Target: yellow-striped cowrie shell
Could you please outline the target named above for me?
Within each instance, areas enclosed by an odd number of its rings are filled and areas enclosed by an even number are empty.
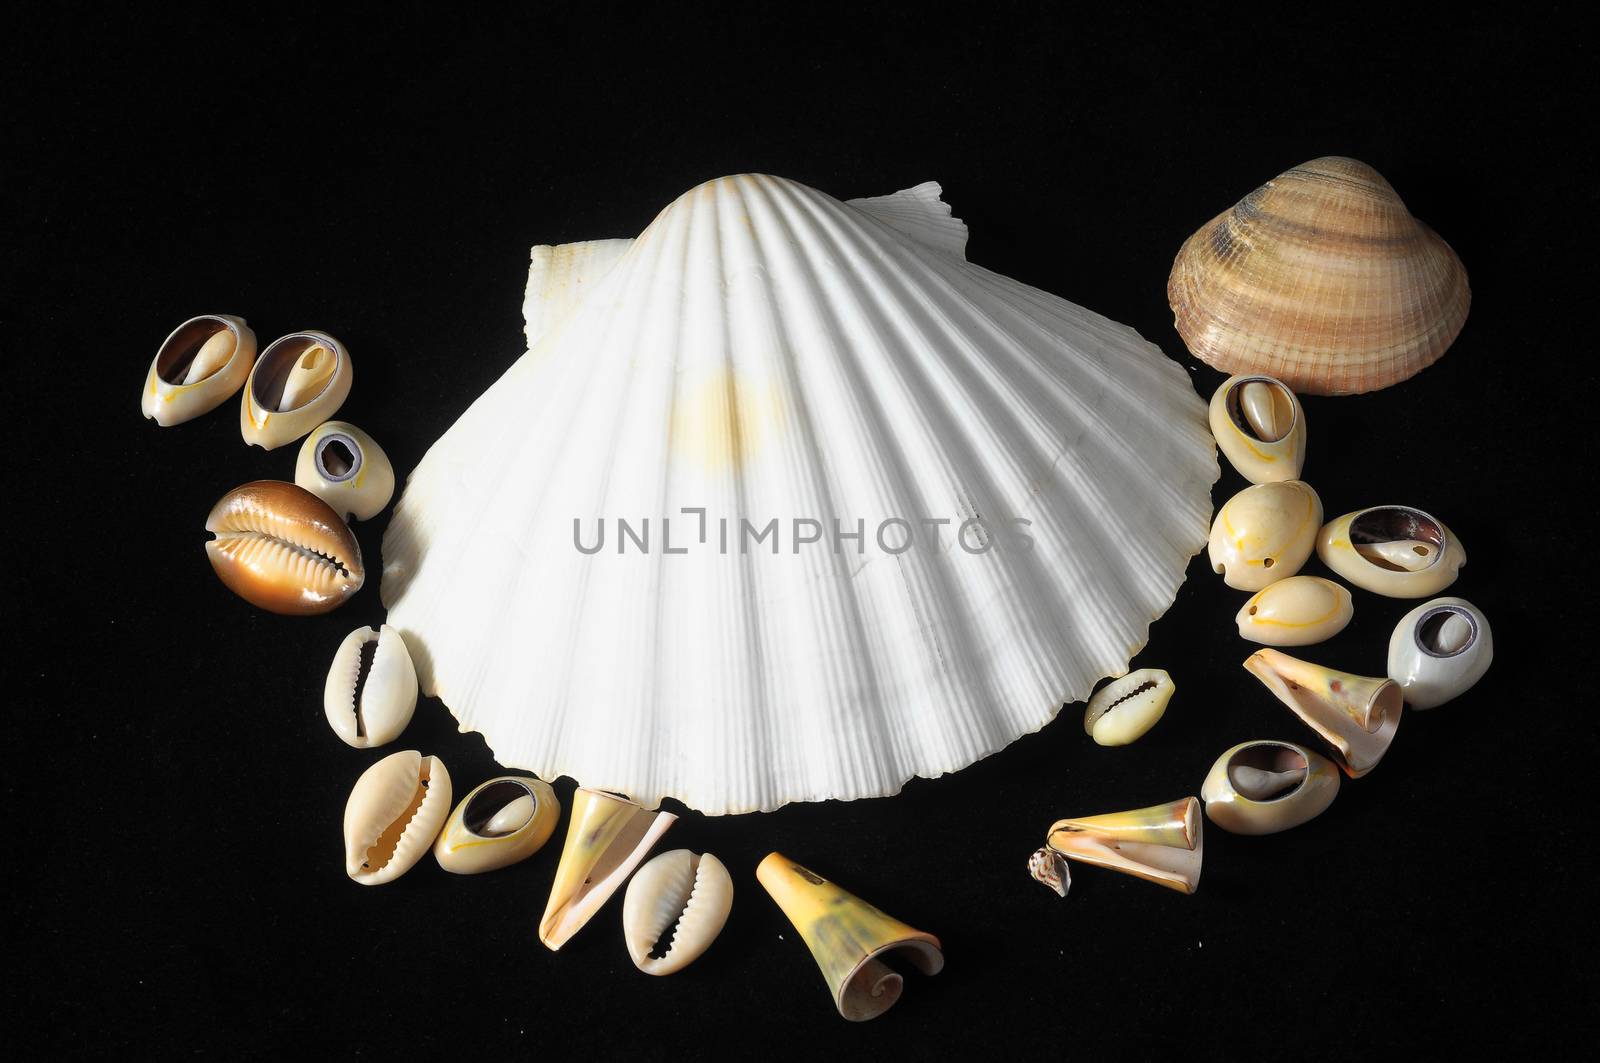
[[[554,830],[560,814],[560,804],[550,785],[536,778],[520,776],[503,776],[490,779],[471,791],[454,809],[434,844],[434,855],[442,868],[456,874],[475,874],[499,869],[527,859],[544,846]]]
[[[1332,581],[1319,577],[1297,575],[1270,585],[1252,596],[1235,616],[1239,634],[1247,640],[1270,646],[1301,646],[1322,642],[1343,630],[1353,617],[1353,601],[1349,590]]]
[[[332,416],[347,397],[353,381],[353,366],[344,345],[326,333],[313,330],[290,334],[274,341],[262,352],[245,386],[240,413],[241,433],[246,443],[271,450],[301,437]]]
[[[253,481],[228,492],[213,507],[205,526],[215,537],[205,544],[207,556],[223,583],[245,600],[272,612],[290,615],[307,615],[327,612],[341,605],[363,585],[364,573],[359,545],[344,520],[317,497],[294,485],[279,481]]]
[[[1207,817],[1220,828],[1236,834],[1261,835],[1283,831],[1312,820],[1332,803],[1340,786],[1339,772],[1328,759],[1298,744],[1280,741],[1262,740],[1241,743],[1222,753],[1208,774],[1201,789]]]
[[[351,632],[341,643],[329,671],[324,688],[324,710],[330,725],[341,740],[354,748],[378,747],[396,739],[411,720],[418,697],[418,680],[405,641],[395,629],[385,624],[378,631],[366,626]]]
[[[257,340],[243,318],[232,315],[200,315],[179,325],[161,345],[149,368],[141,402],[142,414],[165,428],[200,416],[226,401],[243,385],[255,361]]]
[[[1413,507],[1390,505],[1354,511],[1329,522],[1319,533],[1316,550],[1323,563],[1356,586],[1388,597],[1416,598],[1434,594],[1453,583],[1467,556],[1459,540],[1441,521]]]
[[[1169,674],[1163,669],[1145,668],[1111,681],[1095,692],[1088,701],[1084,719],[1084,728],[1097,744],[1104,746],[1119,746],[1131,743],[1149,731],[1162,716],[1175,690],[1175,686]]]
[[[1310,556],[1315,543],[1323,512],[1319,497],[1309,485],[1296,479],[1249,486],[1235,495],[1219,509],[1208,539],[1208,556],[1213,569],[1224,576],[1225,584],[1236,589],[1255,591],[1296,574]]]
[[[1388,676],[1401,686],[1406,704],[1415,709],[1429,709],[1448,702],[1472,687],[1484,675],[1493,659],[1493,638],[1488,620],[1479,609],[1463,598],[1447,597],[1430,600],[1409,612],[1397,625],[1391,637],[1388,654]]]
[[[417,750],[403,750],[390,755],[370,766],[359,778],[348,799],[344,819],[346,871],[351,879],[366,886],[386,883],[404,874],[429,850],[449,810],[452,798],[449,774],[438,757],[421,755]]]
[[[1330,745],[1339,758],[1340,767],[1352,778],[1359,778],[1377,766],[1392,742],[1404,707],[1399,685],[1385,677],[1368,677],[1342,672],[1289,656],[1274,649],[1262,649],[1243,662],[1245,668]]]
[[[1254,484],[1298,479],[1303,468],[1306,432],[1303,411],[1298,399],[1286,385],[1271,376],[1232,376],[1218,388],[1210,402],[1208,416],[1210,427],[1220,449],[1239,473]]]
[[[321,498],[340,514],[357,521],[366,520],[380,513],[392,497],[395,481],[393,469],[383,450],[367,433],[347,422],[329,421],[316,428],[303,443],[297,459],[295,483]]]
[[[723,929],[731,910],[734,886],[726,867],[713,854],[696,854],[685,848],[659,854],[646,863],[631,879],[624,898],[623,926],[626,945],[636,968],[652,976],[676,973],[705,952]]]

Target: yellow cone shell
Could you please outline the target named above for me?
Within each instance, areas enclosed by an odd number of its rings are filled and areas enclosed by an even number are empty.
[[[1465,270],[1449,245],[1410,213],[1388,182],[1370,166],[1349,158],[1324,157],[1300,165],[1266,183],[1205,225],[1182,245],[1169,278],[1168,295],[1177,330],[1194,356],[1229,374],[1269,374],[1300,393],[1337,395],[1372,391],[1405,380],[1439,358],[1455,339],[1467,316],[1471,295]]]
[[[937,937],[902,923],[778,853],[769,854],[757,868],[757,878],[800,933],[826,979],[839,1013],[851,1022],[876,1018],[899,1000],[903,983],[902,976],[887,966],[879,957],[896,951],[926,975],[938,974],[944,964],[942,947]]]

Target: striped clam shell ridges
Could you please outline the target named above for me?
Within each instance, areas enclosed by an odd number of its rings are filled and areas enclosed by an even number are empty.
[[[1340,395],[1378,390],[1409,378],[1441,357],[1464,326],[1471,298],[1466,272],[1451,246],[1411,214],[1389,183],[1371,167],[1354,159],[1326,157],[1300,165],[1271,180],[1207,223],[1181,246],[1168,280],[1168,295],[1177,330],[1194,356],[1227,373],[1272,375],[1300,393]]]
[[[788,802],[893,795],[909,778],[953,772],[1041,727],[1105,676],[1123,673],[1207,537],[1217,465],[1204,408],[1183,370],[1128,327],[964,261],[965,230],[929,183],[890,197],[843,202],[790,180],[752,174],[706,182],[669,205],[638,239],[535,249],[528,296],[530,348],[433,446],[411,477],[384,538],[383,600],[410,647],[423,686],[487,741],[500,763],[655,803],[668,796],[711,815],[773,809]],[[649,549],[618,552],[617,521],[651,521]],[[739,549],[742,520],[758,531],[778,519],[781,545]],[[823,541],[799,545],[794,520],[818,521]],[[918,545],[906,550],[899,521],[948,520],[913,528]],[[604,548],[588,555],[575,547],[575,523],[587,547],[604,526]],[[664,551],[662,517],[671,517],[672,553]],[[984,521],[957,545],[960,523]]]

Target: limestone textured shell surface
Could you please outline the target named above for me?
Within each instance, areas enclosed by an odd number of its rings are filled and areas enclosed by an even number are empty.
[[[892,196],[844,202],[779,177],[739,176],[704,183],[668,206],[639,238],[535,249],[525,310],[530,348],[434,445],[410,478],[385,535],[382,598],[413,651],[421,682],[509,766],[628,794],[650,806],[668,795],[709,814],[771,809],[791,801],[892,795],[908,778],[953,772],[1041,727],[1105,676],[1123,674],[1206,538],[1217,465],[1204,407],[1181,368],[1127,327],[965,261],[965,231],[930,183]]]
[[[1375,169],[1352,158],[1324,157],[1300,165],[1267,182],[1202,227],[1181,246],[1168,281],[1168,296],[1178,331],[1193,354],[1229,374],[1268,374],[1301,393],[1338,395],[1376,390],[1407,379],[1439,358],[1456,338],[1468,313],[1470,293],[1466,272],[1450,245],[1412,215],[1390,185]]]

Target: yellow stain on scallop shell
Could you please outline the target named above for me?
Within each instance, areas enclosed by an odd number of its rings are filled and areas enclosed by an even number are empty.
[[[788,418],[779,388],[770,382],[752,380],[723,365],[712,371],[692,372],[679,387],[670,422],[670,445],[674,454],[695,462],[712,472],[742,469],[782,432]]]

